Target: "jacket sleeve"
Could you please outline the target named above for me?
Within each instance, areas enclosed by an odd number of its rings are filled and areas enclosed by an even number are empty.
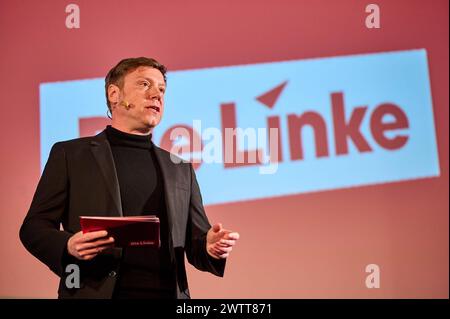
[[[189,164],[191,173],[191,193],[187,226],[186,237],[186,253],[188,261],[199,270],[211,272],[213,274],[217,276],[223,277],[226,261],[225,259],[215,259],[208,254],[206,248],[206,235],[211,226],[206,216],[199,187],[192,164]]]
[[[60,224],[68,202],[68,187],[69,187],[65,152],[61,143],[56,143],[52,148],[44,170],[39,182],[29,210],[20,229],[20,240],[28,251],[42,262],[48,266],[53,272],[59,276],[63,275],[63,258],[65,258],[67,249],[67,242],[72,234],[68,232],[60,230]]]

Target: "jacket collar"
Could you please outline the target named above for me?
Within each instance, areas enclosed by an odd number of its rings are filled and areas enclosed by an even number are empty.
[[[123,216],[123,213],[118,179],[112,153],[111,148],[106,136],[106,132],[102,131],[100,134],[96,135],[90,143],[91,150],[101,171],[106,183],[108,189],[111,195],[117,210],[116,215]]]

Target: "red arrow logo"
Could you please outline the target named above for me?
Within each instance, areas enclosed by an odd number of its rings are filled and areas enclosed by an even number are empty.
[[[284,88],[287,83],[287,80],[279,85],[267,92],[257,97],[256,99],[263,104],[269,108],[272,109]]]

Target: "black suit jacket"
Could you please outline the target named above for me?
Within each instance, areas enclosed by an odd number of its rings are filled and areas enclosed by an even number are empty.
[[[76,139],[57,143],[53,146],[30,207],[20,230],[20,239],[29,252],[45,264],[61,278],[58,292],[59,298],[111,298],[120,268],[121,248],[115,248],[108,250],[89,261],[81,261],[67,254],[67,241],[72,235],[80,230],[79,215],[122,216],[121,200],[118,180],[111,150],[106,134],[102,132],[96,136]],[[218,276],[223,276],[226,261],[212,258],[206,253],[206,234],[211,226],[206,217],[199,188],[192,165],[186,162],[173,163],[169,152],[155,146],[155,154],[162,172],[169,228],[169,245],[177,283],[177,298],[190,298],[184,262],[185,253],[189,262],[199,270],[210,272]],[[76,264],[80,267],[81,283],[80,288],[66,288],[66,264]]]

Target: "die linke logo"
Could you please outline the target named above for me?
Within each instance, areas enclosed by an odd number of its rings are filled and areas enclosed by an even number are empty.
[[[343,92],[333,92],[330,97],[333,122],[333,132],[336,155],[345,155],[349,153],[349,141],[353,142],[359,152],[373,152],[372,148],[361,130],[361,125],[366,115],[370,118],[370,133],[377,144],[387,150],[394,151],[403,147],[408,142],[408,133],[400,133],[388,137],[387,132],[409,128],[408,117],[401,107],[393,103],[382,103],[376,106],[371,114],[367,114],[367,106],[354,106],[347,120]],[[223,168],[234,168],[253,165],[262,165],[265,153],[263,149],[259,148],[255,150],[239,150],[237,139],[239,132],[237,124],[235,103],[226,103],[220,105],[221,113],[221,130],[223,154]],[[310,111],[300,114],[287,114],[289,150],[291,161],[301,160],[305,157],[302,142],[302,129],[307,126],[312,127],[315,138],[315,153],[318,158],[330,156],[330,149],[327,134],[328,126],[321,113]],[[280,133],[282,131],[280,117],[275,115],[267,118],[267,128],[268,136],[269,162],[274,163],[283,162],[283,146]],[[287,82],[285,82],[270,91],[258,97],[257,100],[270,109],[274,108],[276,102]],[[185,132],[179,130],[180,134],[191,139],[194,152],[203,152],[200,134],[191,127],[184,126]],[[183,151],[184,147],[176,148],[173,144],[173,132],[180,127],[173,127],[163,135],[161,145],[167,149]],[[192,158],[198,169],[202,159]],[[389,116],[394,120],[384,124],[383,118]],[[187,151],[192,151],[188,144]]]
[[[439,169],[426,56],[425,50],[406,51],[331,58],[270,63],[231,67],[172,72],[168,74],[169,87],[163,119],[154,132],[152,140],[163,148],[192,162],[202,189],[204,203],[210,204],[374,184],[439,176]],[[111,122],[104,115],[103,79],[41,84],[41,118],[43,154],[58,140],[95,135]],[[65,104],[69,114],[61,111],[60,104]],[[206,94],[197,93],[197,88],[201,88]],[[56,138],[58,130],[65,133]]]

